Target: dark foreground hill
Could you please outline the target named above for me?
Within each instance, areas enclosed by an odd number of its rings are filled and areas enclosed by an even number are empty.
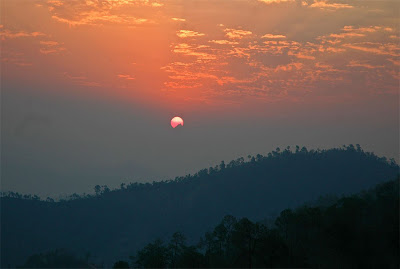
[[[284,209],[271,226],[259,222],[255,223],[246,218],[238,219],[230,215],[225,216],[215,228],[204,234],[196,244],[188,245],[184,233],[174,232],[168,241],[156,239],[129,257],[130,261],[119,260],[114,263],[113,268],[328,268],[399,268],[399,177],[395,180],[379,184],[370,190],[331,201],[329,205],[320,203],[311,207],[306,205],[293,209]],[[87,256],[77,256],[65,249],[57,249],[48,252],[31,255],[20,268],[100,268],[99,264],[93,264]]]
[[[341,195],[355,193],[385,181],[394,179],[398,173],[398,166],[363,150],[350,146],[343,149],[308,151],[304,148],[295,152],[277,150],[265,156],[258,155],[247,162],[240,158],[227,164],[223,163],[216,167],[202,170],[195,174],[169,181],[150,184],[131,184],[118,190],[111,191],[106,188],[96,188],[97,196],[87,196],[61,202],[42,201],[35,199],[24,199],[15,194],[1,198],[1,268],[23,263],[29,255],[59,248],[73,249],[82,253],[90,251],[93,260],[102,261],[109,265],[116,260],[124,259],[156,237],[166,238],[176,231],[184,232],[187,237],[195,240],[218,223],[222,217],[228,214],[238,217],[247,217],[251,220],[273,218],[286,208],[294,207],[327,194]]]
[[[130,257],[132,268],[388,268],[399,269],[399,177],[397,180],[379,184],[373,189],[339,199],[328,206],[324,205],[314,206],[302,206],[294,210],[288,209],[283,210],[275,221],[275,225],[267,226],[259,222],[254,223],[246,218],[238,219],[229,215],[225,216],[219,225],[215,226],[214,231],[206,232],[196,245],[186,245],[184,234],[177,232],[172,235],[169,243],[158,240],[149,243],[134,255]],[[36,263],[27,263],[24,267],[33,267]],[[127,261],[119,261],[120,265],[127,265]]]

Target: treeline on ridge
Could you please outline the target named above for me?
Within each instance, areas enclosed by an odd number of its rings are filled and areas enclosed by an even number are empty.
[[[385,157],[379,157],[373,153],[364,151],[359,144],[351,145],[344,145],[340,148],[309,150],[305,147],[296,146],[294,150],[289,146],[282,150],[279,147],[265,156],[260,154],[254,156],[248,155],[246,161],[243,156],[226,164],[223,160],[219,165],[212,167],[202,169],[192,175],[178,176],[173,179],[143,183],[135,182],[127,184],[121,183],[119,188],[111,189],[106,185],[96,185],[94,188],[94,194],[90,194],[84,193],[80,195],[75,193],[63,198],[57,199],[61,202],[79,199],[86,199],[108,194],[111,192],[130,190],[156,189],[168,184],[173,184],[181,182],[189,182],[207,176],[213,175],[226,169],[233,169],[245,166],[249,166],[262,165],[270,162],[282,160],[295,160],[299,162],[315,159],[321,159],[325,156],[337,154],[340,155],[346,154],[351,158],[353,153],[359,154],[363,158],[375,162],[387,164],[393,167],[397,167],[397,164],[393,158],[389,160]],[[43,199],[37,195],[27,194],[22,194],[12,191],[0,192],[0,197],[16,198],[21,199],[33,200],[51,202],[56,202],[57,200],[49,197]]]

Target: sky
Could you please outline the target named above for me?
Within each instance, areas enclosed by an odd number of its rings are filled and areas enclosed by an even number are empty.
[[[246,0],[0,0],[1,80],[1,189],[54,197],[74,193],[91,193],[95,185],[107,185],[112,188],[128,182],[147,182],[170,179],[243,156],[265,154],[276,148],[297,145],[315,149],[357,144],[379,155],[399,160],[399,96],[400,50],[399,15],[400,1]],[[182,117],[185,124],[176,128],[169,126],[174,115]]]

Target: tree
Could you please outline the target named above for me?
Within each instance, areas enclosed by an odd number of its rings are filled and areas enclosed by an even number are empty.
[[[102,188],[102,194],[110,192],[110,190],[108,186],[107,185],[103,185]]]
[[[136,257],[130,257],[133,261],[134,265],[140,268],[166,268],[169,263],[169,257],[170,255],[167,247],[165,247],[163,241],[157,238],[153,243],[150,243],[141,250],[138,251]]]
[[[183,249],[183,251],[180,256],[179,260],[177,264],[177,268],[205,268],[207,264],[204,255],[197,251],[197,248],[194,246],[185,247]]]
[[[101,189],[100,185],[96,185],[94,188],[95,193],[96,195],[100,195],[101,191]]]
[[[257,223],[255,224],[246,218],[244,218],[234,224],[234,230],[232,234],[232,244],[235,250],[236,254],[236,266],[252,268],[253,264],[254,255],[256,246],[260,238],[261,234],[266,227],[262,225]]]
[[[224,160],[223,162],[222,160],[219,166],[220,170],[224,170],[226,167]]]
[[[29,257],[25,263],[21,268],[88,268],[88,264],[81,258],[77,257],[68,251],[64,249],[58,249],[45,253],[35,254]]]
[[[119,261],[115,263],[112,268],[115,269],[129,269],[130,267],[129,268],[129,263],[125,261]]]
[[[169,251],[171,254],[171,266],[172,268],[176,268],[179,258],[182,253],[184,248],[185,248],[185,242],[186,238],[185,237],[182,233],[178,232],[175,232],[172,236],[169,246]]]

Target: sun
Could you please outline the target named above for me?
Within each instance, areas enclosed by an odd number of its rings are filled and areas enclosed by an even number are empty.
[[[174,128],[178,126],[179,125],[183,126],[184,124],[184,122],[182,118],[180,117],[176,117],[172,118],[171,122],[171,126]]]

